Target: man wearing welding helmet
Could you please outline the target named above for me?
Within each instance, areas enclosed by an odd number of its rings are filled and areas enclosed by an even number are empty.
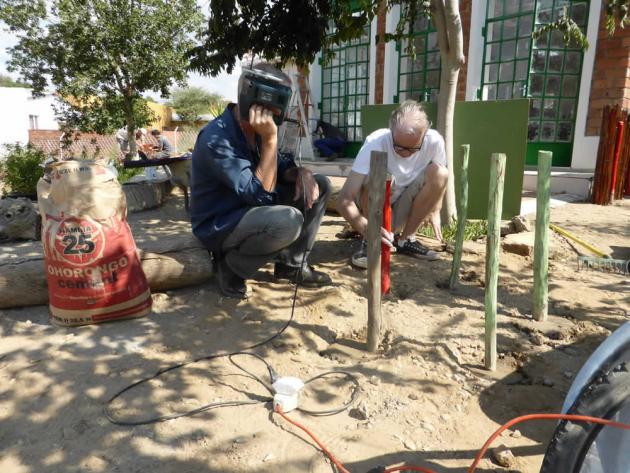
[[[389,128],[377,130],[367,137],[355,160],[350,174],[341,190],[337,203],[338,212],[364,237],[358,250],[350,259],[354,267],[367,268],[367,251],[365,241],[367,226],[366,212],[368,199],[367,188],[371,151],[387,152],[387,168],[392,177],[392,229],[394,233],[381,229],[382,242],[396,249],[396,253],[426,260],[439,259],[438,253],[423,246],[414,238],[421,224],[431,225],[438,240],[442,240],[440,224],[440,210],[448,178],[444,140],[437,131],[430,129],[428,118],[420,104],[412,100],[407,100],[394,110],[390,118]]]
[[[326,201],[330,193],[330,184],[325,176],[315,175],[278,153],[278,127],[282,122],[291,94],[291,80],[286,74],[269,64],[261,63],[250,69],[244,69],[238,83],[238,104],[229,104],[222,114],[203,128],[198,136],[192,159],[191,194],[191,219],[193,232],[212,253],[218,285],[223,294],[230,297],[242,298],[246,296],[247,288],[245,281],[253,276],[260,267],[271,261],[275,262],[274,277],[300,283],[305,286],[318,287],[331,284],[330,277],[308,265],[307,261],[326,208]]]

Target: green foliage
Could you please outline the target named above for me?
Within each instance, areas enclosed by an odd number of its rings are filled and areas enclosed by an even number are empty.
[[[24,88],[30,88],[30,85],[28,83],[17,80],[15,80],[9,76],[8,75],[0,74],[0,87]]]
[[[563,40],[566,46],[577,47],[588,50],[589,44],[587,39],[580,28],[569,16],[567,7],[563,7],[563,14],[554,22],[545,25],[539,28],[532,33],[532,37],[536,39],[544,36],[555,30],[560,31],[563,35]]]
[[[623,29],[628,24],[630,24],[630,18],[628,14],[630,7],[630,0],[608,0],[606,7],[606,26],[608,33],[612,36],[618,26]]]
[[[188,87],[174,90],[171,95],[171,99],[169,105],[173,107],[179,117],[183,122],[191,125],[195,122],[199,120],[201,115],[209,113],[212,107],[220,107],[222,110],[226,104],[226,100],[218,94],[208,92],[202,88],[198,87]]]
[[[44,153],[30,144],[23,146],[18,143],[13,144],[5,144],[3,155],[5,155],[5,159],[0,161],[0,172],[3,176],[3,181],[8,187],[13,192],[28,194],[32,194],[36,193],[36,187],[38,180],[43,176],[44,169],[39,165],[43,163],[46,157]]]
[[[118,180],[121,185],[131,180],[131,178],[144,172],[144,168],[124,168],[123,163],[116,159],[114,162],[114,166],[117,171],[118,175]]]
[[[63,101],[57,112],[65,127],[108,134],[125,123],[132,130],[148,124],[151,116],[142,98],[143,93],[151,91],[167,96],[171,85],[185,83],[187,63],[186,53],[194,44],[194,36],[199,33],[203,19],[195,0],[0,0],[0,20],[19,42],[9,50],[11,57],[8,67],[13,71],[18,71],[25,80],[33,85],[33,95],[40,95],[52,85]]]
[[[476,240],[483,237],[487,234],[487,220],[467,220],[464,231],[464,240]],[[455,220],[450,224],[442,227],[442,232],[445,242],[454,242],[455,240],[457,229],[457,221]],[[435,238],[432,228],[429,226],[423,226],[418,231],[418,235],[433,238]]]

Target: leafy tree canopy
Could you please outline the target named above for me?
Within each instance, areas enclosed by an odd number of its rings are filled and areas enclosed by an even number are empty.
[[[200,116],[210,112],[212,108],[221,108],[225,105],[226,101],[221,95],[209,92],[200,87],[188,87],[174,90],[171,95],[171,99],[168,104],[173,107],[182,121],[191,124],[200,119]]]
[[[57,111],[65,126],[83,131],[109,132],[125,123],[131,130],[147,124],[152,116],[142,97],[143,92],[152,91],[167,95],[169,87],[176,83],[184,84],[188,63],[185,53],[193,47],[195,35],[199,33],[203,18],[194,0],[0,0],[0,19],[19,41],[10,51],[9,69],[20,73],[23,78],[33,85],[33,95],[40,95],[50,86],[61,96],[62,104]]]
[[[9,76],[8,75],[0,74],[0,87],[24,88],[30,88],[30,85],[27,83],[22,81],[16,80]]]

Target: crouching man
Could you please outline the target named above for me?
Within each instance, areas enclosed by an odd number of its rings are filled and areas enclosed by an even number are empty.
[[[221,292],[228,297],[244,298],[247,290],[246,280],[252,277],[258,269],[270,261],[275,261],[274,275],[276,279],[286,279],[306,286],[317,287],[332,283],[330,277],[308,265],[307,261],[326,208],[326,201],[330,193],[330,182],[325,176],[313,175],[309,170],[296,166],[295,161],[280,156],[278,152],[278,127],[282,120],[291,95],[291,82],[288,76],[270,64],[260,63],[250,70],[244,70],[238,84],[238,104],[229,104],[222,114],[203,128],[198,136],[192,158],[191,199],[191,219],[193,232],[212,253],[217,281]]]
[[[404,102],[392,113],[388,129],[379,129],[367,137],[354,162],[352,170],[341,191],[337,203],[338,211],[363,238],[360,248],[352,257],[352,265],[361,268],[367,268],[367,247],[365,239],[368,225],[367,216],[368,195],[367,186],[370,168],[371,151],[387,152],[387,171],[392,177],[392,233],[382,229],[381,233],[383,242],[396,248],[396,253],[426,260],[439,259],[439,254],[421,245],[414,237],[420,225],[431,224],[438,240],[442,240],[440,216],[441,203],[447,185],[448,175],[444,141],[441,135],[430,127],[427,116],[420,104],[411,100]]]

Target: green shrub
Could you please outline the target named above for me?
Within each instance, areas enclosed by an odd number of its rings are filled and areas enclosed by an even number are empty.
[[[486,235],[487,233],[487,220],[467,220],[464,231],[464,240],[476,240]],[[445,242],[454,242],[457,231],[457,223],[455,220],[451,225],[441,227],[443,236]],[[434,232],[429,225],[422,227],[418,230],[418,235],[435,238]]]
[[[124,168],[123,163],[118,160],[114,160],[114,166],[118,173],[118,180],[121,185],[127,182],[133,177],[144,172],[144,168]]]
[[[44,170],[40,165],[45,161],[46,157],[43,151],[36,148],[29,143],[25,147],[17,143],[14,144],[4,144],[4,150],[5,159],[0,161],[0,173],[3,177],[4,184],[8,187],[11,192],[27,194],[35,194],[38,180],[42,177]]]

